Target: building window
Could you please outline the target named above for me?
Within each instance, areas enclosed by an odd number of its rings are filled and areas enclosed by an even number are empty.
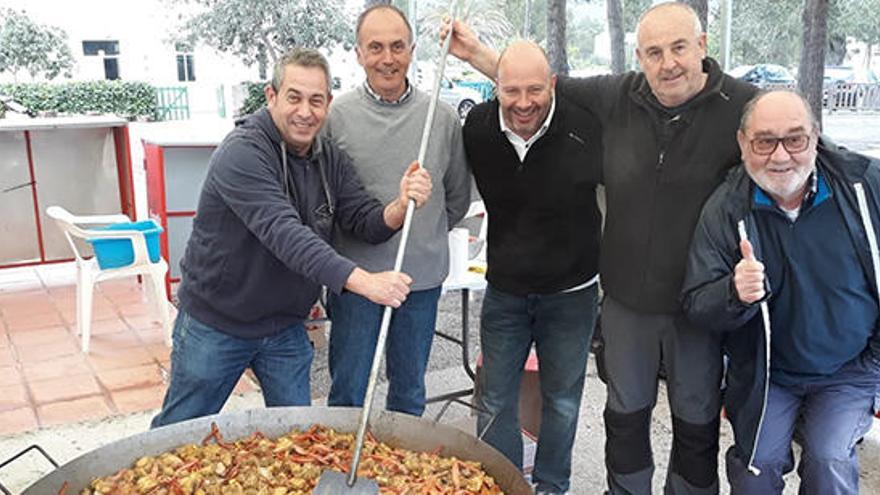
[[[192,52],[192,47],[187,43],[179,42],[175,44],[178,81],[195,81],[196,79],[194,68],[194,56]]]
[[[118,58],[114,57],[106,57],[103,61],[105,77],[106,80],[115,80],[119,79],[119,69]]]
[[[105,79],[110,80],[116,80],[120,78],[118,57],[119,53],[119,44],[118,40],[85,40],[82,42],[83,48],[83,52],[85,56],[98,56],[103,59],[104,75]]]
[[[84,55],[88,56],[101,55],[110,55],[119,55],[119,45],[118,40],[87,40],[82,42]]]

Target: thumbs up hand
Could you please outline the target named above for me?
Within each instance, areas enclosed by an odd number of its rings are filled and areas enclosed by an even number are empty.
[[[765,297],[764,278],[764,265],[755,258],[752,245],[747,239],[740,242],[740,250],[743,258],[736,265],[734,271],[734,284],[739,300],[746,304],[751,304],[760,300]]]

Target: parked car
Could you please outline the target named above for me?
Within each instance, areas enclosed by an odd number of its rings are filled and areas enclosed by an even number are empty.
[[[477,104],[483,101],[482,95],[477,91],[473,89],[460,86],[453,84],[450,80],[443,78],[440,84],[440,100],[452,106],[457,112],[460,118],[464,119],[472,108]]]
[[[858,83],[875,84],[879,82],[877,75],[868,70],[864,70],[860,71],[852,67],[836,66],[826,66],[824,69],[823,81],[824,87],[836,83]]]
[[[782,66],[774,64],[758,64],[754,65],[740,66],[728,71],[732,77],[749,82],[757,86],[762,87],[768,85],[775,85],[794,84],[796,80],[789,70]]]

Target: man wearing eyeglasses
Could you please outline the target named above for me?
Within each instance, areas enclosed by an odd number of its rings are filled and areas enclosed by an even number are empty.
[[[331,106],[324,132],[350,156],[367,191],[381,200],[394,197],[397,178],[417,156],[431,96],[414,87],[407,77],[415,45],[412,31],[404,14],[394,6],[381,4],[366,10],[359,16],[356,29],[358,62],[364,69],[366,79],[363,85],[337,98]],[[466,165],[459,116],[449,105],[439,104],[436,109],[429,145],[423,165],[436,180],[431,198],[414,216],[402,270],[413,278],[412,292],[391,318],[386,355],[386,369],[390,385],[385,407],[389,410],[421,416],[426,404],[424,377],[431,348],[441,287],[448,270],[447,232],[465,215],[470,203],[470,177]],[[332,321],[329,348],[329,366],[332,382],[327,404],[333,406],[362,406],[384,307],[350,291],[329,296],[328,313]],[[394,262],[401,235],[375,246],[338,229],[334,234],[334,246],[345,256],[368,269],[389,270]]]
[[[683,293],[685,311],[695,323],[725,334],[725,349],[729,359],[725,405],[737,444],[727,453],[727,471],[732,494],[780,494],[784,486],[783,475],[794,468],[791,442],[796,428],[803,451],[799,467],[802,494],[858,494],[859,469],[855,444],[870,428],[880,382],[880,348],[877,274],[880,270],[876,235],[880,228],[880,162],[839,148],[822,139],[808,104],[799,94],[785,90],[759,94],[746,105],[737,138],[745,166],[735,169],[705,204],[691,247]],[[760,305],[767,303],[769,319],[764,321]]]

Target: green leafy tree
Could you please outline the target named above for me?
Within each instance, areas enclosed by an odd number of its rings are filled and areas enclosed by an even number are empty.
[[[708,22],[708,13],[709,11],[708,0],[679,0],[683,2],[681,3],[686,3],[695,10],[700,20],[702,26],[704,30],[707,28]]]
[[[71,78],[71,70],[74,64],[72,55],[69,48],[67,33],[56,27],[37,24],[25,14],[11,9],[0,9],[0,73],[5,72],[11,73],[16,82],[23,72],[29,74],[32,79],[40,77],[50,80],[60,75]]]
[[[867,57],[866,62],[869,67],[871,63],[870,59],[874,47],[880,44],[880,0],[839,0],[832,5],[832,13],[829,19],[829,25],[830,39],[843,39],[844,49],[846,37],[850,37],[867,44]],[[842,63],[842,57],[837,57],[836,64]]]
[[[480,36],[481,40],[497,48],[502,48],[514,33],[514,29],[509,21],[504,8],[506,3],[501,0],[457,0],[454,5],[456,17],[465,22]],[[418,24],[419,31],[418,56],[419,60],[435,60],[441,50],[438,39],[438,28],[444,16],[450,14],[450,2],[446,0],[429,0],[424,7],[419,7],[420,14]]]
[[[634,32],[640,16],[651,4],[651,0],[606,0],[606,12],[609,29],[612,59],[612,72],[619,73],[625,71],[627,55],[625,44],[625,33]]]
[[[184,31],[188,38],[201,41],[219,51],[232,53],[248,66],[258,64],[261,68],[261,77],[265,77],[264,68],[272,65],[287,50],[295,46],[317,48],[332,47],[342,44],[347,50],[353,46],[353,18],[346,12],[344,0],[304,0],[292,2],[281,2],[266,0],[188,0],[205,9],[188,20]]]
[[[510,21],[505,8],[505,2],[501,0],[459,0],[454,3],[456,17],[465,22],[477,33],[484,42],[496,47],[501,47],[514,33],[514,28]],[[427,3],[423,11],[425,14],[419,18],[420,34],[423,44],[438,45],[437,36],[438,27],[443,17],[450,13],[450,3],[445,0],[434,0]]]
[[[595,37],[604,31],[605,25],[601,18],[593,17],[584,11],[572,10],[570,5],[569,10],[567,36],[569,61],[572,69],[579,69],[595,64]]]

